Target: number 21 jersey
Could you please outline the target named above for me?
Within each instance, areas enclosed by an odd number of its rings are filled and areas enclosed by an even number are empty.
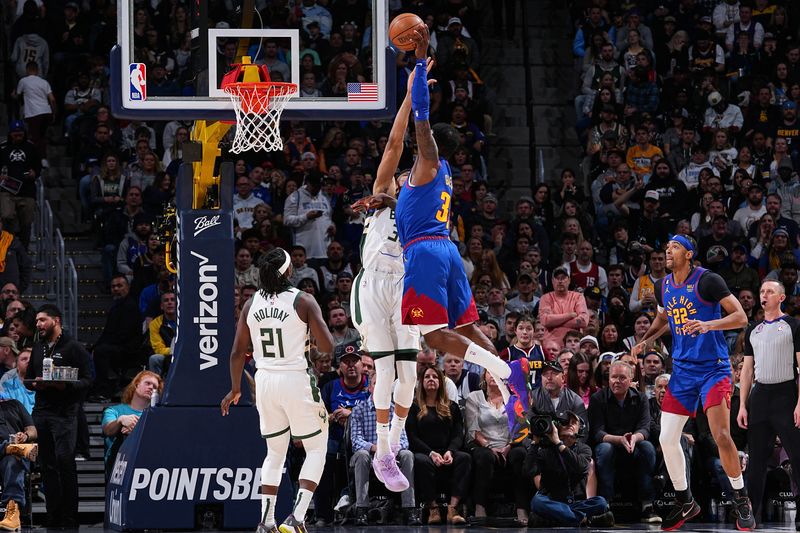
[[[246,321],[250,331],[253,350],[253,356],[257,369],[280,370],[304,370],[308,368],[307,355],[309,344],[309,325],[298,317],[295,306],[301,292],[294,287],[280,293],[265,296],[261,290],[254,294]]]
[[[410,176],[399,195],[396,210],[396,220],[398,232],[401,242],[405,247],[410,241],[424,237],[437,237],[448,238],[450,234],[449,229],[449,220],[452,191],[452,181],[450,168],[448,162],[444,159],[440,159],[440,166],[434,179],[429,183],[419,186],[412,186],[412,176]]]

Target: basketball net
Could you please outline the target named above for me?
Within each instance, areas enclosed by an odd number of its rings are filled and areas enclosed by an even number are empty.
[[[229,95],[236,114],[236,128],[230,151],[237,154],[246,151],[271,151],[282,150],[283,146],[280,130],[280,117],[288,101],[297,94],[298,89],[297,84],[271,81],[266,65],[252,65],[249,57],[243,57],[241,63],[223,77],[222,89]]]

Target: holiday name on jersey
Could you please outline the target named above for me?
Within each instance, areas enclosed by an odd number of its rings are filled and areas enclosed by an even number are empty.
[[[289,313],[285,311],[275,308],[261,308],[252,314],[253,318],[257,321],[262,321],[269,318],[276,319],[282,322],[289,317]]]

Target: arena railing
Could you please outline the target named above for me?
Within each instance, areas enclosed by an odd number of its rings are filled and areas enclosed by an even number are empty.
[[[36,183],[37,189],[36,194],[39,211],[36,217],[34,227],[34,234],[36,238],[36,246],[35,255],[37,269],[44,272],[45,297],[49,300],[54,301],[64,315],[64,328],[77,338],[78,298],[78,283],[77,270],[72,258],[67,258],[64,238],[59,228],[54,228],[54,215],[50,202],[44,199],[44,184],[40,178]]]
[[[77,271],[74,262],[72,258],[68,258],[64,273],[68,276],[65,295],[66,296],[65,315],[65,320],[68,326],[68,330],[76,340],[78,336],[78,280]]]
[[[41,177],[36,180],[36,204],[38,208],[33,230],[33,234],[36,240],[35,259],[36,267],[41,270],[45,268],[47,250],[47,244],[51,239],[53,229],[52,210],[48,219],[48,213],[45,207],[44,182]]]

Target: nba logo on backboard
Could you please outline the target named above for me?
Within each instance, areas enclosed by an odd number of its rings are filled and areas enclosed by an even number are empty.
[[[146,82],[146,67],[144,63],[130,63],[130,100],[142,101],[146,100],[147,93]]]

